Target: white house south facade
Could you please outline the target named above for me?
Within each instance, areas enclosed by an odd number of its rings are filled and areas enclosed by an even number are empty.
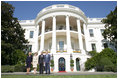
[[[53,57],[54,61],[54,70],[55,72],[62,71],[67,71],[67,72],[71,71],[70,68],[70,59],[72,58],[74,61],[74,71],[84,71],[85,69],[84,65],[87,60],[87,59],[91,57],[88,53],[88,51],[96,50],[98,52],[102,51],[102,49],[106,48],[108,45],[110,48],[110,44],[105,41],[101,33],[105,30],[104,25],[101,21],[104,18],[87,18],[84,13],[83,11],[82,11],[77,7],[66,4],[59,4],[55,5],[52,5],[48,7],[45,8],[39,12],[35,20],[22,20],[21,19],[20,24],[23,29],[25,29],[25,39],[26,39],[30,42],[27,44],[29,47],[29,51],[33,52],[38,52],[39,55],[42,50],[48,50],[50,54]],[[64,65],[63,69],[61,69],[61,65],[63,64]]]

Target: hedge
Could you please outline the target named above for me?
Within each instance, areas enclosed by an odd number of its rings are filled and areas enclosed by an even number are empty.
[[[22,65],[15,65],[14,70],[14,72],[26,72],[26,66]]]
[[[9,72],[14,72],[14,66],[7,65],[3,65],[2,67],[1,65],[1,71],[2,73]]]

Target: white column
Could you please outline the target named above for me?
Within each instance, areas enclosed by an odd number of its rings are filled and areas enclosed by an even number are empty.
[[[80,20],[78,19],[77,18],[77,22],[78,34],[78,38],[79,42],[77,43],[79,43],[79,47],[82,53],[83,53],[83,44],[81,32]]]
[[[66,29],[67,33],[66,31],[67,41],[67,53],[72,53],[73,51],[72,50],[71,41],[70,30],[69,17],[67,14],[66,19]]]
[[[53,23],[52,29],[53,27],[52,38],[52,44],[51,53],[56,53],[56,16],[53,16],[53,22],[52,25]]]
[[[39,54],[43,49],[44,51],[44,38],[45,26],[45,22],[46,21],[42,20],[42,27],[41,36],[40,47],[40,51]]]
[[[38,52],[39,44],[38,39],[39,29],[39,25],[37,25],[36,30],[36,39],[35,37],[36,41],[36,52]]]
[[[87,33],[86,24],[84,22],[83,26],[85,39],[86,51],[88,51],[88,40]]]

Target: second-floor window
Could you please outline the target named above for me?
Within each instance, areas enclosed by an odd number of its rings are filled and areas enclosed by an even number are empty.
[[[100,29],[101,33],[101,36],[104,31],[104,29]]]
[[[64,50],[64,41],[59,41],[59,50],[62,50],[60,51]]]
[[[51,49],[52,45],[52,43],[49,43],[49,49]]]
[[[33,38],[34,31],[30,31],[30,38]]]
[[[89,29],[90,37],[94,37],[93,29]]]
[[[74,44],[75,43],[71,42],[72,48],[74,51]]]

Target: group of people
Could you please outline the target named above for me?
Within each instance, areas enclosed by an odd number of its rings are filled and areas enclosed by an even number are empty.
[[[34,69],[34,74],[36,74],[37,66],[39,63],[39,70],[40,74],[43,74],[44,68],[45,66],[45,70],[46,74],[50,74],[50,53],[49,55],[47,50],[44,56],[43,50],[39,56],[38,55],[37,51],[36,53],[34,53],[33,57],[32,54],[33,53],[29,52],[27,57],[26,60],[27,73],[28,75],[32,64]]]

